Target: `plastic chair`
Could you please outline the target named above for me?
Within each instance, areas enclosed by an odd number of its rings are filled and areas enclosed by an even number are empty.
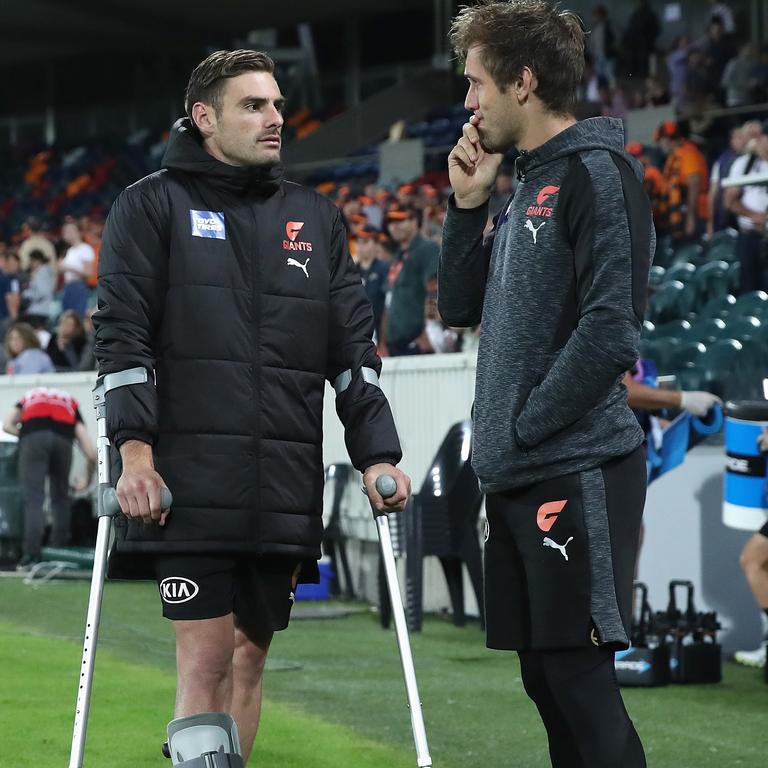
[[[659,372],[668,370],[668,363],[670,358],[680,344],[680,340],[675,337],[669,337],[667,338],[655,339],[651,341],[641,339],[639,345],[640,357],[646,359],[653,361],[656,365]]]
[[[721,339],[708,347],[706,353],[701,361],[700,366],[705,372],[708,390],[716,394],[724,400],[729,398],[734,388],[734,373],[739,368],[740,356],[745,346],[740,341],[733,339]]]
[[[694,277],[694,281],[698,290],[698,300],[704,303],[706,303],[717,297],[728,295],[728,279],[729,265],[726,261],[720,260],[710,261],[698,268]]]
[[[736,257],[735,241],[728,240],[711,246],[707,254],[707,261],[722,260],[732,264],[735,261]]]
[[[685,283],[693,279],[697,271],[697,268],[695,264],[688,262],[677,262],[666,270],[665,279],[664,283],[673,280],[678,280]]]
[[[687,314],[682,308],[683,293],[685,286],[680,280],[667,281],[650,295],[648,303],[648,318],[656,324],[682,318]]]
[[[664,367],[659,369],[660,373],[673,373],[681,371],[687,368],[698,366],[706,354],[708,348],[701,342],[680,343],[669,356]]]
[[[652,338],[655,340],[674,337],[682,341],[687,340],[690,336],[692,325],[690,321],[685,319],[678,319],[656,326]]]
[[[453,611],[453,621],[458,627],[465,623],[462,564],[466,565],[475,594],[482,623],[484,614],[483,595],[482,557],[477,526],[483,496],[470,462],[472,432],[471,421],[467,420],[453,425],[440,446],[418,494],[414,511],[418,515],[421,547],[421,557],[434,555],[439,558],[445,575]],[[414,568],[409,581],[409,603],[412,611],[414,628],[420,627],[422,586],[420,578],[421,568]]]
[[[750,315],[741,317],[731,316],[726,322],[726,333],[728,338],[736,339],[743,342],[749,339],[761,337],[761,329],[763,324],[759,318]]]
[[[674,262],[675,264],[688,262],[694,263],[698,263],[702,261],[704,254],[704,250],[702,246],[698,244],[690,244],[688,245],[680,246],[675,249]]]
[[[725,228],[727,229],[720,230],[714,233],[710,241],[710,251],[716,247],[724,244],[731,245],[735,245],[735,242],[738,236],[738,232],[732,228]]]
[[[736,297],[732,294],[727,294],[723,296],[714,298],[707,302],[700,311],[699,317],[715,318],[713,317],[726,318],[731,314],[736,303]]]
[[[693,324],[689,337],[706,345],[711,344],[724,337],[726,333],[726,323],[722,318],[716,317],[704,317]]]
[[[655,264],[650,268],[649,279],[649,287],[653,288],[657,288],[665,281],[666,271],[664,267]]]
[[[760,318],[768,317],[768,294],[764,291],[754,291],[742,295],[738,297],[733,308],[733,313],[739,315],[751,315]]]

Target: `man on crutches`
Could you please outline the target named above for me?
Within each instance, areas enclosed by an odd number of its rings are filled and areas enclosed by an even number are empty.
[[[372,342],[373,314],[348,250],[340,212],[324,197],[281,179],[280,160],[283,97],[273,75],[273,63],[265,54],[245,50],[215,52],[194,69],[186,93],[187,117],[174,124],[161,170],[124,190],[113,207],[105,228],[99,267],[99,309],[95,316],[96,352],[101,376],[141,367],[149,372],[146,382],[112,388],[106,394],[106,434],[123,462],[116,489],[123,515],[118,515],[110,574],[157,578],[165,616],[175,623],[178,683],[175,717],[168,730],[173,764],[198,766],[208,737],[229,729],[242,754],[227,755],[228,766],[246,764],[259,722],[262,674],[273,631],[287,627],[296,582],[316,580],[322,530],[322,406],[326,379],[332,382],[351,460],[360,472],[374,508],[401,510],[410,492],[410,479],[395,467],[402,454],[389,406],[377,382],[381,364]],[[383,473],[395,478],[395,493],[384,500],[374,485]],[[160,490],[167,486],[174,496],[171,511],[161,509]]]

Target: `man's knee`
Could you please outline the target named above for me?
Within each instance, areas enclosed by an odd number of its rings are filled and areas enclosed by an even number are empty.
[[[235,633],[233,662],[239,679],[248,678],[257,683],[262,677],[266,662],[269,647],[273,632],[249,632],[241,628],[236,628]]]
[[[234,647],[232,616],[196,621],[175,621],[174,626],[176,631],[177,665],[180,675],[191,675],[197,680],[216,681],[226,679],[231,672]]]

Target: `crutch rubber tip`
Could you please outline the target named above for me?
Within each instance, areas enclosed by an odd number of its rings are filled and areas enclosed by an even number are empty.
[[[375,486],[381,497],[385,499],[392,497],[397,492],[397,484],[394,478],[389,475],[381,475],[377,478]]]

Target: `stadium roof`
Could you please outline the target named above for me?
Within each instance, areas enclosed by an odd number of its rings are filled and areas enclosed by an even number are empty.
[[[331,0],[325,3],[314,0],[293,0],[269,3],[262,0],[218,0],[214,3],[203,0],[68,0],[2,0],[0,15],[0,63],[46,60],[91,52],[108,51],[133,52],[137,57],[148,45],[177,49],[210,44],[230,45],[233,37],[245,37],[250,30],[273,27],[290,27],[302,22],[314,22],[364,13],[381,12],[404,12],[410,9],[432,7],[432,0]]]

